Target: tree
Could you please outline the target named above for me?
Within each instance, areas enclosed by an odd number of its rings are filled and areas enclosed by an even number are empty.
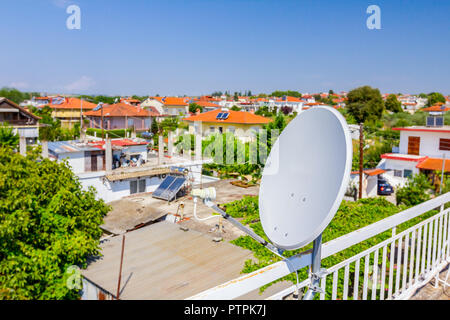
[[[12,88],[4,88],[0,89],[0,97],[4,97],[12,101],[17,104],[21,103],[25,100],[32,97],[31,96],[31,95],[26,93],[22,93],[22,92],[16,89]]]
[[[390,94],[387,98],[385,104],[386,109],[395,113],[400,112],[402,112],[402,106],[400,101],[398,101],[397,96],[394,94]]]
[[[288,91],[276,91],[271,94],[271,96],[275,97],[279,97],[288,96],[300,98],[303,95],[300,92],[296,91],[286,90]]]
[[[195,103],[191,103],[189,106],[189,112],[194,113],[198,112],[196,111],[199,110],[200,110],[200,113],[203,112],[203,107]]]
[[[427,192],[432,188],[431,184],[426,175],[422,174],[419,174],[409,178],[407,183],[406,183],[405,187],[398,189],[396,193],[396,199],[397,205],[404,204],[408,206],[414,206],[426,201],[430,199],[431,195]]]
[[[96,200],[95,191],[92,187],[87,191],[82,189],[80,182],[66,164],[43,159],[38,160],[35,155],[24,157],[7,149],[0,149],[0,158],[0,220],[0,299],[78,299],[78,289],[67,285],[71,274],[66,272],[70,266],[86,267],[86,257],[99,254],[99,240],[103,233],[99,226],[103,223],[103,218],[110,209],[102,200]]]
[[[0,125],[0,148],[8,147],[10,148],[16,148],[19,142],[19,136],[13,132],[13,128],[6,125]]]
[[[438,103],[446,103],[446,99],[445,98],[441,93],[437,92],[433,92],[429,94],[428,95],[428,99],[427,106],[429,107],[434,105]]]
[[[293,107],[288,106],[284,106],[280,108],[280,110],[284,115],[288,115],[292,113],[293,109]]]
[[[347,104],[348,113],[360,124],[360,151],[359,194],[359,198],[362,199],[363,164],[363,138],[364,122],[374,120],[380,119],[384,110],[384,105],[380,91],[369,86],[363,86],[350,91],[347,96],[348,101]]]
[[[235,105],[229,110],[236,111],[241,111],[241,107],[240,109],[239,107]]]
[[[155,136],[157,135],[159,130],[158,125],[158,121],[157,123],[156,119],[153,119],[152,121],[150,130],[153,135]]]

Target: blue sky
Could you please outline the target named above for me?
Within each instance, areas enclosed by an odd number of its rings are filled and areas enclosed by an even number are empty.
[[[127,1],[111,0],[2,0],[0,6],[2,17],[0,21],[2,44],[0,52],[0,86],[12,86],[25,91],[72,93],[137,95],[191,95],[208,94],[216,90],[267,92],[289,89],[312,93],[332,89],[336,91],[347,90],[366,84],[379,88],[383,92],[415,93],[437,91],[450,95],[450,29],[449,24],[450,2],[427,0],[364,1],[278,0],[131,0]],[[76,3],[81,9],[81,30],[68,30],[66,7]],[[367,7],[374,4],[381,8],[381,30],[370,30],[366,27]]]

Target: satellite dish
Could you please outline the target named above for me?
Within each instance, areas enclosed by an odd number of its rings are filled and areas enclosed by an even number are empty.
[[[269,238],[277,247],[287,250],[299,249],[317,238],[331,221],[338,209],[343,198],[349,181],[352,162],[352,146],[350,133],[345,119],[336,109],[328,107],[314,107],[300,114],[285,128],[272,149],[263,172],[259,196],[260,217],[263,229]]]

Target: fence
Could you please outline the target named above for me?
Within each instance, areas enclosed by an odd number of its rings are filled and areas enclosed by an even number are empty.
[[[384,232],[392,230],[392,237],[375,245],[368,249],[354,256],[323,271],[321,275],[321,287],[322,291],[318,298],[322,300],[351,299],[374,300],[397,299],[409,299],[417,289],[430,281],[433,277],[437,277],[439,273],[450,261],[450,219],[449,215],[450,209],[444,209],[444,205],[450,201],[450,192],[445,194],[326,243],[322,246],[322,260]],[[273,264],[198,294],[188,299],[209,299],[213,300],[234,299],[281,278],[291,273],[311,265],[311,252],[308,251]],[[397,234],[396,227],[439,207],[439,212],[427,219]],[[268,298],[281,300],[296,290],[296,286],[292,286]],[[311,279],[307,279],[297,286],[302,290],[309,286]]]

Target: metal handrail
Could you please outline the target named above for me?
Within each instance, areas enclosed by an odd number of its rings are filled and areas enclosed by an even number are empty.
[[[211,300],[234,299],[290,274],[296,271],[311,265],[312,252],[308,251],[275,263],[243,276],[202,292],[187,299],[190,300],[200,300],[207,299]],[[450,192],[423,203],[350,233],[325,243],[322,248],[322,259],[326,258],[379,234],[394,228],[399,225],[432,210],[443,206],[450,201]],[[403,235],[403,233],[395,236],[394,241]],[[444,235],[447,240],[448,241],[448,235]],[[308,285],[307,281],[302,284]],[[446,232],[450,231],[449,227]]]

